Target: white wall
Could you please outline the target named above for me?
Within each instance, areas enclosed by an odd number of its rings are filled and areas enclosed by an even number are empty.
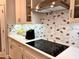
[[[35,24],[40,24],[41,23],[40,18],[41,20],[41,14],[34,12],[32,12],[32,18],[31,16],[32,20],[32,23]]]

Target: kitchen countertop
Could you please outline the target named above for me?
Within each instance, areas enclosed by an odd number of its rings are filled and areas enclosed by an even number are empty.
[[[14,34],[10,34],[7,36],[17,41],[18,42],[19,42],[24,45],[29,47],[30,48],[31,48],[44,55],[52,59],[78,59],[79,57],[79,48],[78,48],[71,46],[67,49],[58,55],[59,56],[54,57],[46,53],[42,52],[42,51],[31,46],[25,43],[29,42],[41,39],[46,39],[44,38],[37,38],[32,40],[28,40],[21,36],[21,35]]]
[[[57,56],[56,59],[79,59],[79,48],[77,48],[72,46],[70,47],[66,50]]]
[[[41,39],[45,39],[46,38],[42,38],[30,39],[32,40],[24,39],[26,38],[22,36],[17,34],[10,34],[7,36],[21,43],[25,43],[37,40]]]
[[[31,46],[27,44],[26,43],[37,40],[44,39],[46,38],[37,38],[30,40],[25,39],[23,36],[15,34],[11,34],[11,33],[7,36],[10,38],[11,38],[16,41],[24,45],[29,47],[30,48],[31,48],[36,51],[39,52],[39,53],[44,55],[52,59],[56,58],[52,56],[38,49]]]

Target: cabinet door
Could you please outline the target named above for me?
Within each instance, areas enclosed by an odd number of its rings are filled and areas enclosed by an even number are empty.
[[[75,0],[74,3],[74,18],[79,18],[79,0]]]
[[[20,16],[21,18],[21,12],[20,14],[21,10],[20,5],[21,7],[20,2],[21,4],[20,0],[15,0],[15,4],[16,8],[15,7],[16,11],[16,23],[20,23],[21,21]]]
[[[23,51],[20,44],[19,45],[16,41],[10,40],[9,41],[9,54],[11,59],[23,59],[23,56],[22,51]]]
[[[71,16],[69,16],[71,23],[73,21],[74,17],[74,1],[76,0],[70,0],[70,11],[69,15]]]
[[[7,18],[7,24],[15,24],[16,22],[16,17],[15,13],[16,15],[15,10],[15,0],[7,0],[6,4],[6,8]]]
[[[79,0],[70,0],[70,19],[71,23],[79,23]]]
[[[27,47],[24,47],[24,56],[23,54],[24,58],[25,59],[51,59],[42,54],[36,51],[31,48]]]
[[[16,12],[16,23],[26,23],[26,0],[15,0]]]
[[[21,0],[21,7],[20,5],[21,9],[21,21],[22,23],[26,23],[27,22],[26,19],[26,0]]]
[[[23,59],[36,59],[33,55],[32,53],[29,53],[31,52],[26,49],[24,49]]]
[[[26,0],[26,20],[27,22],[31,22],[31,0]]]
[[[5,0],[0,0],[0,4],[3,5],[1,4],[5,4]]]
[[[6,34],[7,30],[6,32],[6,26],[5,19],[4,15],[5,17],[4,6],[0,6],[0,55],[3,54],[5,54],[6,49],[5,42],[6,44],[5,40],[7,35]],[[5,35],[6,35],[6,36],[5,37]]]

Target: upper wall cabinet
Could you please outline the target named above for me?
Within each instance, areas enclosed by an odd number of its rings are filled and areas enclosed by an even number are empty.
[[[7,0],[6,3],[6,12],[7,16],[6,14],[7,18],[7,23],[10,24],[15,24],[16,23],[16,19],[15,10],[15,0]]]
[[[8,24],[22,23],[27,23],[31,22],[31,10],[30,5],[31,7],[31,1],[30,0],[7,0],[6,2],[7,16],[7,20]],[[29,3],[26,2],[28,1]],[[28,5],[28,9],[27,7]]]
[[[29,0],[15,0],[15,4],[16,8],[15,6],[16,12],[16,23],[24,23],[31,22],[31,7],[30,9],[31,5],[31,1]]]
[[[5,0],[0,0],[0,5],[5,4]]]
[[[71,0],[70,3],[70,19],[72,23],[79,23],[79,0]]]
[[[16,12],[15,10],[16,14],[16,23],[25,23],[26,21],[26,0],[15,0],[15,6]]]
[[[74,9],[74,18],[79,18],[79,0],[75,0]]]
[[[30,22],[31,20],[31,0],[26,0],[26,18],[27,22]]]

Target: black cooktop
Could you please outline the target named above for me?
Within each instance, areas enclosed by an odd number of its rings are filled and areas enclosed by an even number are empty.
[[[39,40],[38,40],[27,43],[28,44],[42,51],[55,57],[65,50],[66,48],[67,50],[68,46],[56,43],[45,40],[41,39]]]

